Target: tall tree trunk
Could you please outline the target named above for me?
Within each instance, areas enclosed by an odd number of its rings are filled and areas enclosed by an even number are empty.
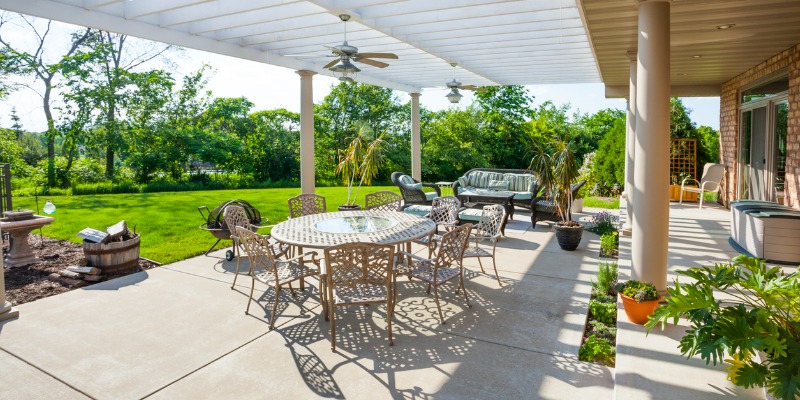
[[[45,89],[43,97],[43,106],[48,128],[46,133],[47,143],[47,156],[48,160],[47,177],[47,183],[48,187],[52,187],[56,185],[55,176],[55,140],[56,132],[50,104],[51,86],[51,79],[47,78],[43,80],[45,84]]]
[[[115,118],[115,106],[113,102],[112,103],[107,111],[108,128],[106,132],[106,176],[111,179],[114,175],[114,163],[117,129]]]

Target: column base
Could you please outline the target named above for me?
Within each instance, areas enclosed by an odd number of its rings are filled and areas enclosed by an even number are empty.
[[[6,321],[4,320],[14,319],[19,317],[19,313],[17,309],[11,306],[11,302],[6,302],[0,309],[0,321]]]
[[[619,232],[620,232],[620,235],[628,237],[632,236],[632,226],[627,224],[624,224],[621,228]]]

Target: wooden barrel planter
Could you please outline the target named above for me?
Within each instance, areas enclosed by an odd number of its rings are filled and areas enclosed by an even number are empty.
[[[83,240],[83,246],[84,253],[90,265],[101,269],[105,273],[111,273],[135,267],[139,264],[140,236],[136,233],[132,239],[119,242],[113,242],[105,244],[101,243],[94,243]]]

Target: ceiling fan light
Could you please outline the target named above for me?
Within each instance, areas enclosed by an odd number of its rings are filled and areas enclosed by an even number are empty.
[[[352,77],[348,76],[340,76],[338,79],[339,81],[344,82],[355,82],[355,81]]]
[[[458,92],[458,89],[454,88],[453,88],[450,93],[447,94],[446,97],[450,102],[450,103],[454,104],[458,103],[463,96]]]
[[[348,60],[343,60],[342,62],[330,68],[331,71],[335,73],[357,73],[362,71],[358,68]]]

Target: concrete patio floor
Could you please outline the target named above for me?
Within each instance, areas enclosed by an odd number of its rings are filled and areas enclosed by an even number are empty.
[[[640,326],[628,323],[620,311],[617,369],[577,361],[577,356],[590,296],[590,282],[598,267],[599,236],[586,232],[577,252],[560,251],[550,228],[542,222],[532,231],[527,216],[519,215],[506,228],[507,236],[498,243],[498,267],[504,287],[499,287],[490,266],[483,275],[474,259],[468,261],[467,284],[473,307],[468,309],[462,297],[446,286],[440,291],[447,324],[439,325],[435,304],[421,283],[400,278],[394,328],[394,346],[388,347],[384,307],[351,307],[337,311],[337,353],[330,352],[330,325],[321,318],[316,279],[309,279],[306,290],[293,299],[283,290],[275,330],[269,331],[266,307],[272,304],[273,291],[257,285],[258,304],[245,316],[250,280],[243,274],[231,290],[235,262],[225,262],[221,251],[187,260],[19,306],[20,318],[0,324],[0,399],[53,398],[93,398],[104,399],[153,398],[173,399],[190,398],[454,398],[641,399],[746,397],[763,399],[763,392],[742,390],[725,381],[724,366],[706,366],[700,359],[687,360],[678,353],[679,327],[645,337]],[[669,269],[728,259],[736,253],[727,245],[727,210],[672,205]],[[626,243],[623,238],[620,261],[621,274],[626,274]]]

